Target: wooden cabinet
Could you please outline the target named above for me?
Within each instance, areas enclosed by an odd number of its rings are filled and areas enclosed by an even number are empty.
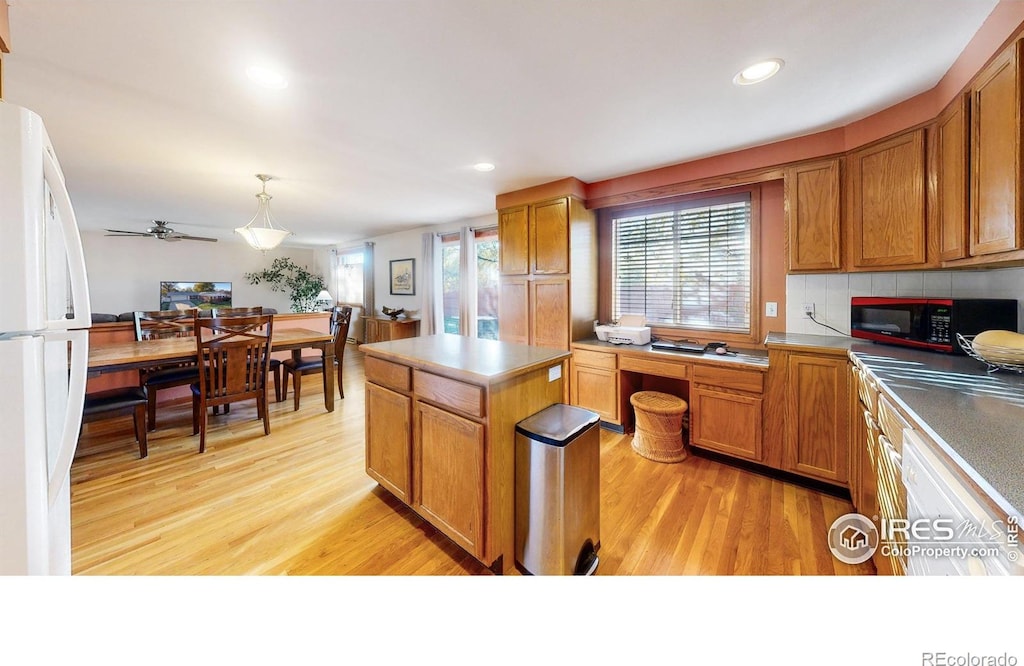
[[[484,425],[423,402],[417,401],[414,455],[416,474],[412,507],[459,545],[479,559],[484,559],[483,536],[484,490],[486,486],[484,475]]]
[[[366,418],[366,440],[365,444],[366,468],[368,475],[404,502],[410,503],[411,458],[410,452],[412,425],[411,397],[372,383],[366,383],[366,413],[375,415],[373,420]]]
[[[382,349],[365,348],[366,402],[366,473],[480,562],[497,571],[511,572],[514,568],[514,451],[516,423],[553,404],[564,401],[564,381],[555,369],[563,365],[569,354],[546,349],[527,349],[463,336],[437,335],[411,340],[400,340]]]
[[[784,435],[783,469],[838,484],[847,485],[850,447],[850,394],[848,362],[845,357],[830,357],[798,353],[786,354],[786,424]]]
[[[570,384],[571,404],[594,411],[599,414],[602,421],[618,425],[622,424],[620,411],[621,405],[619,375],[617,367],[618,354],[578,349],[573,349],[572,374]]]
[[[980,73],[971,88],[971,184],[970,217],[970,251],[972,256],[985,255],[1024,248],[1022,216],[1022,145],[1021,138],[1022,104],[1021,58],[1022,42],[1018,41],[1012,45]]]
[[[546,277],[529,281],[529,294],[528,309],[530,321],[530,344],[559,349],[568,349],[570,341],[570,277]]]
[[[388,317],[367,317],[364,322],[366,343],[383,342],[419,336],[420,319],[392,319]]]
[[[935,170],[935,191],[936,201],[934,222],[938,229],[939,257],[943,261],[963,258],[968,255],[969,171],[969,123],[970,111],[968,95],[961,95],[943,112],[935,124],[931,144],[934,154],[930,164]]]
[[[690,391],[690,410],[691,444],[756,462],[763,462],[762,435],[762,394],[764,374],[758,371],[695,365],[693,369],[692,387]]]
[[[787,231],[787,244],[788,266],[790,272],[814,271],[818,272],[837,271],[842,268],[841,235],[840,158],[836,158],[788,167],[785,172],[785,208]]]
[[[502,275],[527,275],[530,271],[529,249],[530,245],[529,226],[529,210],[527,206],[519,206],[499,211],[499,270]]]
[[[569,273],[569,255],[570,197],[561,197],[529,206],[530,267],[533,274],[545,275]]]
[[[690,392],[691,422],[691,444],[757,462],[762,462],[762,398],[715,390],[698,385]]]
[[[921,266],[927,262],[926,176],[924,129],[916,129],[849,153],[847,164],[847,220],[850,270]]]
[[[499,336],[502,341],[568,350],[571,341],[591,334],[597,310],[596,292],[597,274],[596,224],[594,215],[574,196],[561,196],[523,206],[510,207],[499,211],[499,235],[501,282],[499,302]]]
[[[499,304],[498,302],[500,339],[505,342],[520,344],[530,344],[531,334],[532,310],[530,306],[530,280],[526,277],[508,277],[502,276],[500,281]]]
[[[843,348],[798,346],[783,344],[777,345],[768,341],[769,365],[765,398],[765,464],[771,467],[846,488],[849,482],[850,456],[850,425],[852,402],[847,350]]]

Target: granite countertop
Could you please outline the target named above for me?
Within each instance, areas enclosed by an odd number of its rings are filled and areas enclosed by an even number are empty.
[[[769,346],[845,349],[865,366],[884,388],[914,420],[916,425],[942,448],[1007,512],[1019,514],[1024,507],[1024,375],[1002,370],[990,374],[984,364],[967,356],[938,353],[841,337],[771,333],[766,341]]]
[[[766,370],[768,366],[768,359],[767,352],[763,350],[748,350],[730,349],[736,354],[720,355],[710,351],[700,354],[652,349],[650,345],[632,345],[616,344],[599,340],[594,337],[573,341],[573,346],[582,346],[597,350],[636,355],[650,355],[680,362],[694,362],[733,365],[753,366],[755,369]]]
[[[448,334],[439,334],[360,345],[359,350],[370,355],[405,363],[411,366],[477,384],[491,385],[534,370],[540,367],[557,365],[572,355],[569,351],[530,346]]]

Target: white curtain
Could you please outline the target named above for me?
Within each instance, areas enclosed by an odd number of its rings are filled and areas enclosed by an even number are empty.
[[[371,317],[376,314],[374,276],[374,244],[371,242],[366,242],[364,249],[363,278],[363,291],[364,317]],[[364,343],[365,341],[365,328],[364,330]]]
[[[437,234],[429,232],[422,235],[422,275],[423,311],[420,317],[422,335],[434,335],[437,331],[438,310],[436,297],[438,277],[436,270]]]
[[[470,303],[476,292],[475,283],[475,253],[474,233],[470,227],[463,227],[460,231],[460,250],[459,255],[460,265],[459,270],[460,274],[459,315],[459,334],[465,336],[475,336],[475,303]]]

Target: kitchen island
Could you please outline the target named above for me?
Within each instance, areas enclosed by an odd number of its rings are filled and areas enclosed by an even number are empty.
[[[363,345],[366,381],[366,474],[481,562],[499,574],[514,571],[514,429],[517,422],[561,400],[570,352],[445,334]]]

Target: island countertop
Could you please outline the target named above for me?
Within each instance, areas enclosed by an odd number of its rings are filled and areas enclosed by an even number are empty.
[[[547,365],[559,364],[571,356],[571,351],[530,346],[449,334],[438,334],[362,345],[358,348],[368,355],[402,362],[413,367],[481,385],[492,385]]]

